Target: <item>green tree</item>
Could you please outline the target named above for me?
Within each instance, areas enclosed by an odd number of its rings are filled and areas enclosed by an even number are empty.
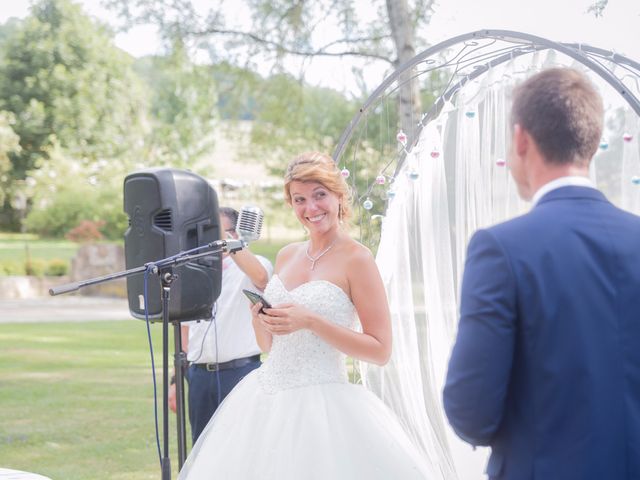
[[[127,220],[122,208],[122,182],[127,168],[119,164],[106,166],[104,161],[95,163],[86,170],[78,159],[69,156],[55,143],[48,151],[48,159],[29,173],[25,183],[25,192],[32,202],[33,206],[23,224],[29,232],[36,233],[45,237],[61,238],[84,221],[90,221],[102,224],[101,232],[106,237],[112,239],[121,239],[126,226]]]
[[[10,154],[19,152],[20,148],[18,135],[15,132],[12,127],[15,121],[13,114],[9,112],[0,111],[0,206],[4,203],[5,197],[10,185],[11,171],[12,166],[9,156]]]
[[[39,0],[32,7],[30,16],[20,23],[2,43],[3,61],[0,68],[0,108],[15,114],[14,130],[20,138],[21,151],[11,154],[11,180],[21,180],[36,166],[47,160],[51,145],[56,142],[86,167],[101,159],[113,160],[128,152],[141,136],[145,97],[141,84],[131,67],[132,59],[113,45],[110,32],[83,13],[78,5],[69,0]],[[5,204],[5,210],[11,208]]]
[[[197,65],[190,61],[181,41],[177,38],[169,55],[160,57],[148,57],[136,62],[136,70],[150,87],[150,120],[152,127],[146,143],[147,161],[157,165],[170,165],[177,168],[192,168],[200,158],[212,149],[217,116],[217,100],[216,87],[210,66]]]
[[[211,59],[216,62],[225,59],[236,65],[254,66],[259,62],[273,64],[276,71],[281,71],[291,64],[286,61],[291,59],[304,60],[300,71],[303,78],[304,67],[311,59],[319,57],[349,58],[362,62],[353,68],[356,76],[363,62],[378,62],[391,68],[398,66],[414,56],[418,48],[426,46],[426,36],[416,34],[426,30],[430,21],[434,0],[373,0],[367,3],[350,0],[318,0],[310,3],[297,0],[246,0],[233,4],[234,13],[239,8],[247,9],[243,24],[231,24],[229,3],[219,2],[205,10],[198,8],[193,0],[183,0],[179,2],[151,0],[107,0],[106,4],[121,14],[130,23],[152,23],[158,25],[167,37],[179,34],[207,50]],[[400,126],[407,132],[413,132],[414,121],[421,113],[421,97],[411,71],[400,79],[399,97],[397,107]],[[283,97],[281,105],[290,99]]]

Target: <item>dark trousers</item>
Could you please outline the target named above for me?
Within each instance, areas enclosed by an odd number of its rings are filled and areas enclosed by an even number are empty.
[[[229,393],[247,374],[261,365],[261,361],[254,361],[246,365],[238,368],[231,368],[218,371],[209,371],[195,365],[190,365],[187,373],[188,387],[188,409],[192,435],[192,440],[194,444],[219,405]]]

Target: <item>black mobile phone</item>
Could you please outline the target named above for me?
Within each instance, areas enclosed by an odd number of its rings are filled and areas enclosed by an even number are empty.
[[[243,292],[251,302],[254,306],[258,302],[262,304],[263,308],[272,308],[270,304],[260,295],[259,294],[246,289],[242,289]],[[264,312],[261,308],[261,313],[265,313]]]

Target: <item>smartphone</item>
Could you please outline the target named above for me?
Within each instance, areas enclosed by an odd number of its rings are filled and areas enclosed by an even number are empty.
[[[261,303],[264,309],[265,308],[272,308],[270,304],[260,295],[256,293],[246,289],[242,289],[243,292],[251,302],[252,304]],[[262,308],[260,311],[261,313],[265,313]]]

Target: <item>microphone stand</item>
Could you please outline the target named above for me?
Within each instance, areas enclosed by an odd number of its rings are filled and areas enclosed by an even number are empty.
[[[172,267],[182,265],[202,257],[216,253],[225,252],[232,253],[245,248],[247,244],[242,240],[220,240],[153,262],[149,262],[141,266],[107,275],[54,287],[48,291],[51,296],[72,292],[84,287],[138,274],[148,270],[159,277],[162,287],[162,321],[163,325],[162,334],[163,352],[162,356],[163,408],[163,451],[161,461],[162,480],[171,480],[171,466],[169,452],[168,429],[169,431],[168,396],[169,379],[168,374],[168,342],[169,304],[171,283],[179,277],[173,273]],[[184,396],[184,382],[183,367],[186,363],[186,355],[181,350],[181,330],[179,321],[173,321],[174,329],[174,366],[176,374],[176,386],[177,434],[179,471],[186,460],[186,438]]]

